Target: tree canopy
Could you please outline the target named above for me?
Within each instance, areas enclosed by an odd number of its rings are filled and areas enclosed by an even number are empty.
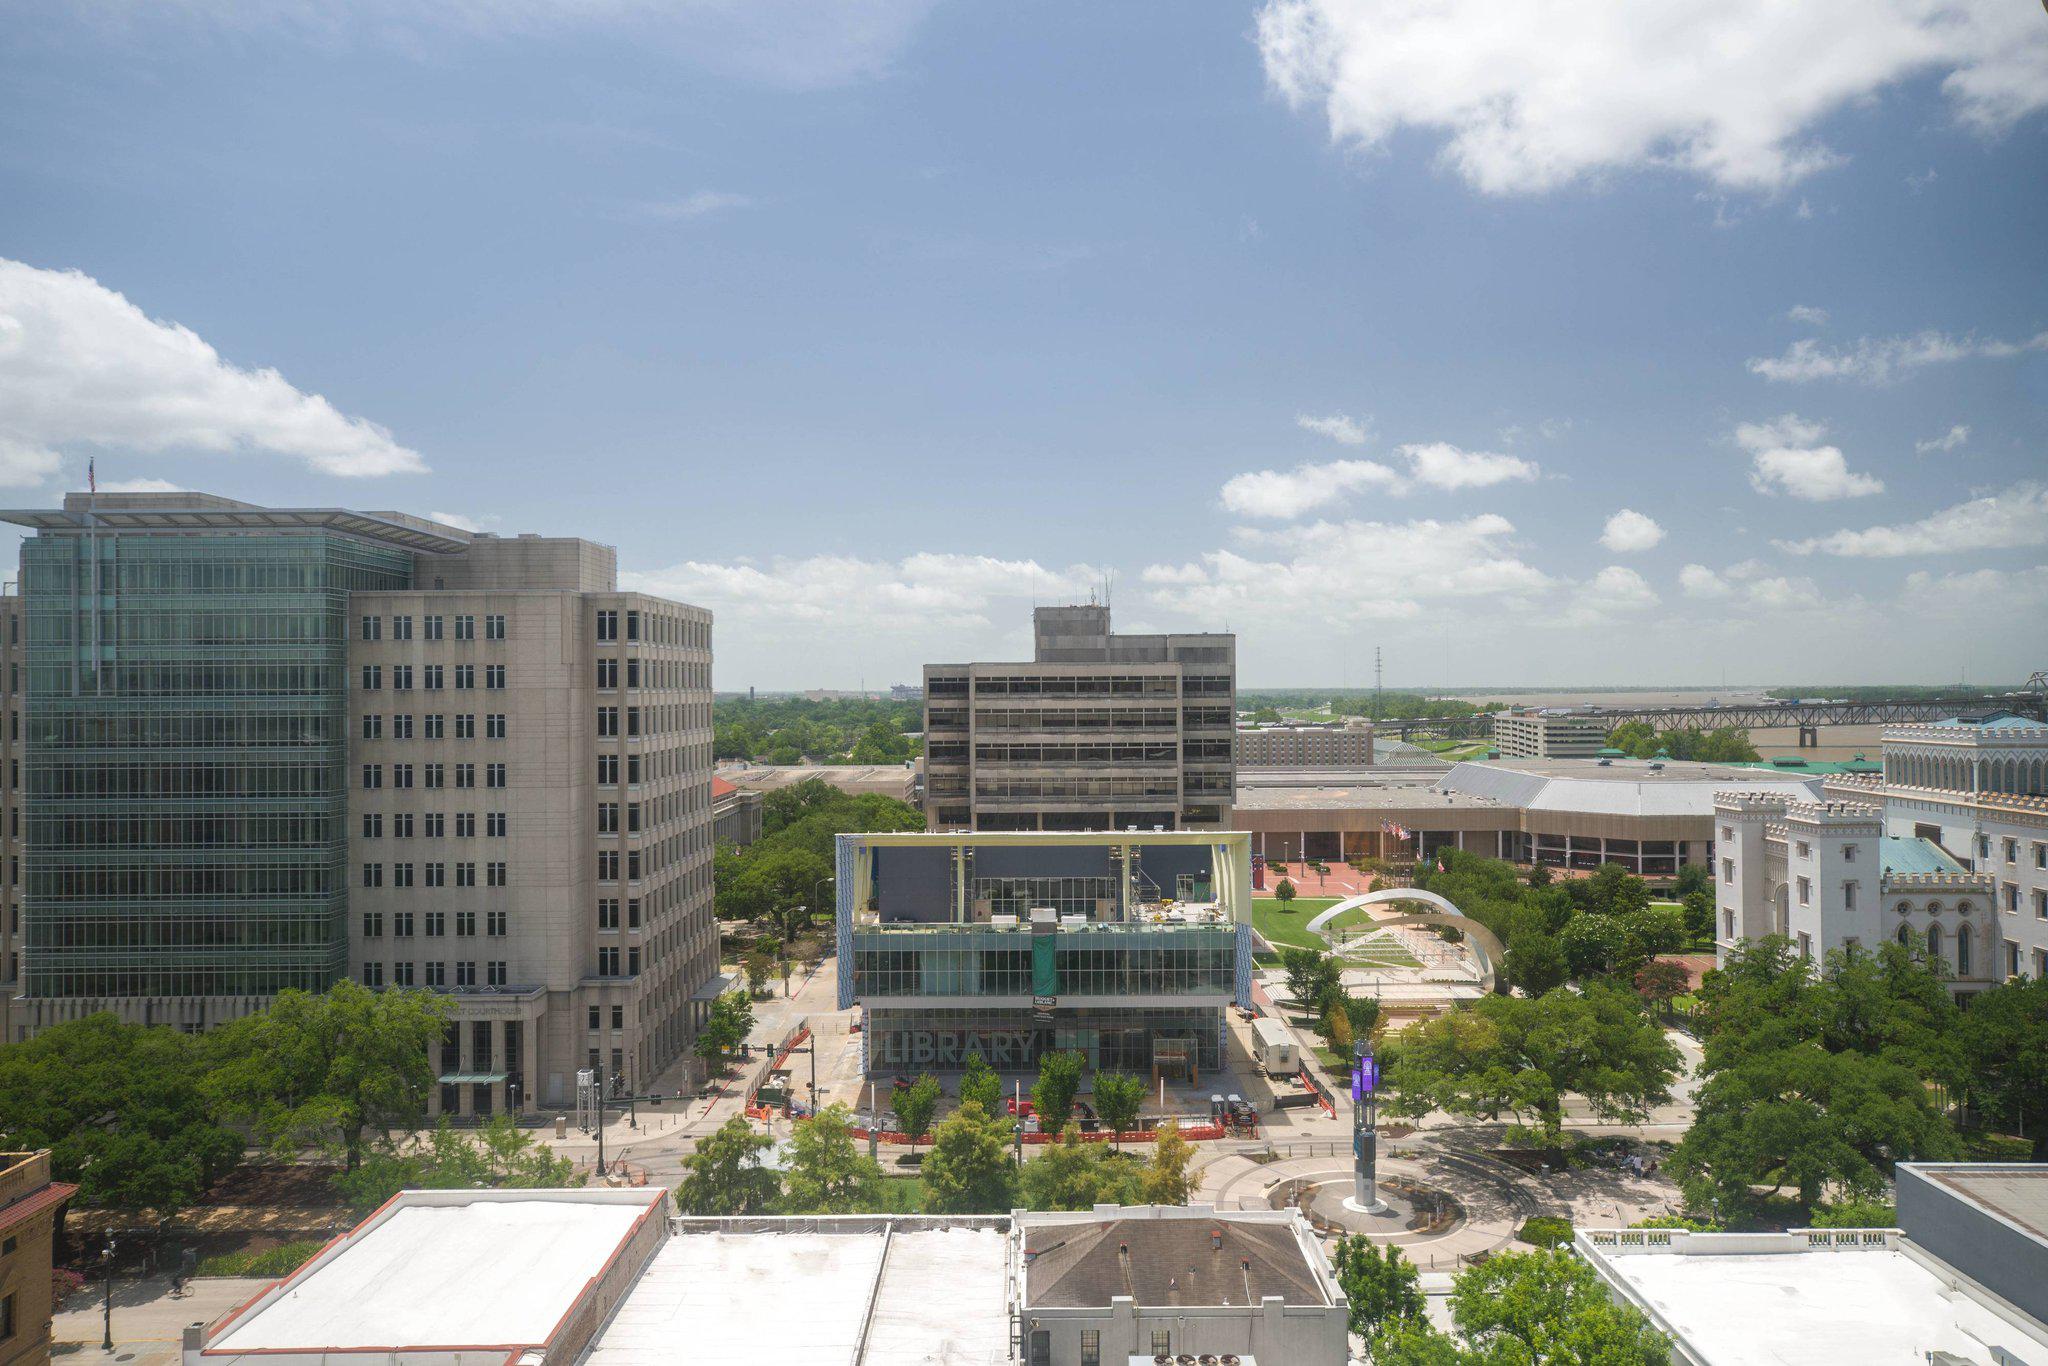
[[[781,1179],[775,1170],[765,1164],[765,1156],[775,1143],[768,1136],[754,1132],[745,1117],[736,1115],[713,1133],[700,1140],[694,1150],[683,1159],[684,1176],[673,1192],[678,1211],[690,1215],[741,1215],[773,1212],[782,1197]]]
[[[1388,1044],[1389,1113],[1419,1116],[1435,1109],[1489,1118],[1508,1114],[1535,1120],[1544,1143],[1554,1146],[1561,1138],[1563,1096],[1576,1095],[1605,1120],[1641,1122],[1652,1106],[1666,1101],[1683,1059],[1630,994],[1599,984],[1579,994],[1555,992],[1536,998],[1490,996],[1405,1030]]]
[[[928,1209],[935,1213],[1002,1213],[1014,1208],[1016,1169],[1009,1151],[1010,1129],[1008,1123],[983,1111],[977,1103],[965,1103],[935,1129],[932,1146],[921,1167]]]
[[[795,1125],[788,1147],[788,1164],[783,1183],[783,1206],[791,1213],[850,1213],[874,1209],[882,1176],[880,1164],[859,1149],[852,1112],[843,1104],[833,1104]]]
[[[800,697],[751,698],[727,696],[713,700],[714,757],[793,765],[805,759],[866,764],[901,763],[922,751],[912,733],[922,729],[921,702],[854,698],[814,700]]]
[[[419,1142],[404,1141],[369,1153],[360,1166],[336,1179],[337,1189],[356,1210],[369,1211],[405,1189],[466,1189],[478,1187],[549,1188],[576,1185],[574,1162],[540,1146],[506,1114],[499,1114],[473,1133],[453,1129],[445,1117],[430,1136]]]
[[[11,1148],[51,1149],[54,1177],[78,1184],[80,1205],[153,1209],[167,1216],[192,1205],[206,1189],[240,1162],[243,1138],[219,1122],[204,1093],[203,1041],[170,1029],[125,1024],[108,1012],[50,1027],[24,1042],[0,1046],[0,1133]]]
[[[764,797],[762,836],[744,848],[721,845],[714,859],[715,908],[720,919],[768,921],[779,911],[804,906],[814,915],[830,905],[836,836],[840,833],[923,830],[925,818],[915,807],[880,794],[849,794],[815,777],[770,792]],[[781,925],[785,939],[801,926]]]
[[[1637,1310],[1612,1300],[1593,1268],[1565,1249],[1497,1255],[1457,1275],[1449,1302],[1456,1335],[1442,1334],[1417,1315],[1390,1315],[1369,1339],[1369,1356],[1376,1366],[1668,1366],[1671,1343]]]
[[[1766,1200],[1787,1192],[1808,1208],[1828,1197],[1868,1197],[1883,1192],[1896,1161],[1957,1156],[1960,1143],[1929,1081],[1967,1085],[1955,1026],[1957,1009],[1941,979],[1899,945],[1887,943],[1874,952],[1836,952],[1816,967],[1779,936],[1738,946],[1701,986],[1699,1015],[1706,1061],[1693,1124],[1674,1154],[1671,1165],[1693,1211],[1739,1222],[1755,1219]]]
[[[429,1054],[442,1040],[452,1007],[445,995],[403,988],[376,992],[345,979],[319,995],[293,990],[282,991],[267,1009],[225,1025],[206,1039],[212,1067],[206,1083],[209,1095],[227,1115],[250,1125],[257,1137],[279,1157],[290,1159],[309,1146],[329,1152],[352,1172],[371,1148],[388,1148],[394,1133],[412,1133],[424,1124],[429,1096],[437,1080]]]

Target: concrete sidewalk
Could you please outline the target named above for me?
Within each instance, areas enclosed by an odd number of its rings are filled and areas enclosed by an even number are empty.
[[[116,1277],[112,1321],[114,1352],[102,1352],[103,1314],[101,1289],[96,1284],[68,1298],[53,1319],[53,1358],[58,1361],[115,1363],[119,1366],[170,1366],[180,1360],[182,1331],[189,1324],[206,1324],[234,1309],[271,1283],[268,1278],[198,1278],[191,1281],[186,1296],[172,1298],[169,1278],[159,1277],[141,1281]]]

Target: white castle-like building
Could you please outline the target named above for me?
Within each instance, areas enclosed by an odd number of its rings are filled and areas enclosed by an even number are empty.
[[[1719,958],[1743,940],[1782,934],[1809,957],[1889,940],[1911,947],[1945,968],[1959,997],[2016,976],[2048,976],[2048,724],[1999,712],[1988,716],[1894,727],[1885,731],[1883,773],[1829,778],[1821,801],[1802,801],[1782,793],[1725,791],[1715,798]]]

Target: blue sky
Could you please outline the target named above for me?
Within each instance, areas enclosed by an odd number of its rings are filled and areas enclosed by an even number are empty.
[[[347,6],[24,0],[0,28],[0,500],[50,503],[97,457],[102,484],[148,479],[266,502],[396,508],[615,543],[630,582],[716,610],[720,688],[884,685],[935,661],[1023,651],[1030,607],[1111,579],[1121,627],[1237,629],[1245,685],[1364,683],[1378,644],[1392,685],[2013,680],[2048,660],[2048,13],[2015,0],[1595,4],[1288,0],[1204,5],[370,0]]]

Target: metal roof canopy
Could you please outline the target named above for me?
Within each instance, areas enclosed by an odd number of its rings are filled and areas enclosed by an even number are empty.
[[[443,534],[424,527],[375,515],[339,508],[298,509],[190,507],[117,507],[94,510],[90,515],[63,509],[0,510],[0,520],[44,531],[82,534],[97,528],[112,531],[246,531],[330,529],[420,553],[459,554],[472,543],[469,534],[451,527]]]

